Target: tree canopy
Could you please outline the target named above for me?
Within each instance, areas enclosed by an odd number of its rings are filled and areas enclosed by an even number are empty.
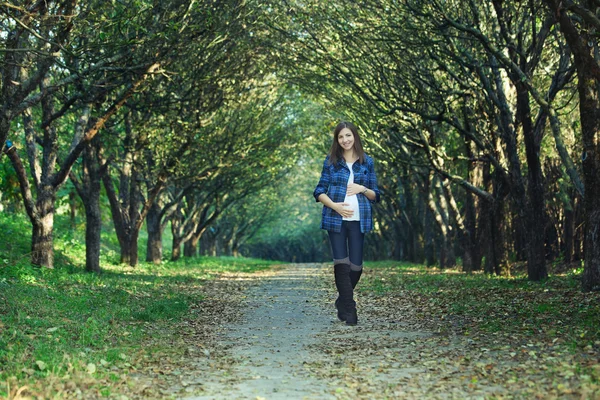
[[[139,231],[148,229],[147,261],[162,262],[164,230],[170,225],[171,259],[207,254],[239,254],[298,261],[327,260],[327,244],[318,228],[319,209],[310,195],[317,181],[319,168],[332,140],[331,131],[340,119],[358,124],[367,152],[374,157],[384,201],[375,209],[375,232],[367,237],[368,259],[392,258],[506,275],[510,264],[524,263],[530,280],[545,280],[549,263],[559,260],[584,264],[583,289],[592,291],[600,287],[600,242],[595,230],[600,224],[600,171],[597,38],[593,33],[599,26],[596,2],[540,0],[521,2],[449,0],[287,1],[171,1],[122,0],[109,2],[51,1],[4,2],[0,7],[0,141],[4,155],[0,160],[0,205],[5,212],[26,213],[32,225],[32,264],[53,267],[53,220],[61,201],[85,210],[88,271],[100,271],[100,225],[114,226],[124,264],[137,265]]]

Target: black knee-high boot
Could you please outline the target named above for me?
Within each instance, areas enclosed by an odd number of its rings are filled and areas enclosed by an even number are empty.
[[[359,281],[363,271],[363,269],[362,269],[358,271],[352,270],[350,270],[349,275],[351,283],[353,289],[355,289]],[[338,317],[341,321],[345,321],[345,311],[343,311],[340,316],[340,310],[339,295],[338,297],[335,301],[335,306],[337,310],[338,308]]]
[[[350,277],[350,265],[346,264],[338,264],[334,266],[335,283],[339,294],[338,309],[338,318],[343,321],[346,321],[346,325],[357,325],[357,320],[356,303],[354,302],[353,295],[353,289]]]
[[[363,269],[361,269],[357,271],[351,269],[349,274],[351,282],[353,289],[355,289],[359,281],[363,271]]]

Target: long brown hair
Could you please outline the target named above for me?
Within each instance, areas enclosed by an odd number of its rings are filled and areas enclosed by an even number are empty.
[[[357,127],[353,124],[349,122],[340,122],[336,127],[333,132],[333,140],[332,145],[329,152],[329,161],[331,165],[336,165],[343,157],[343,148],[339,145],[338,138],[340,131],[346,128],[350,129],[352,133],[354,138],[354,142],[353,149],[355,153],[358,157],[359,162],[363,164],[365,159],[365,155],[360,138],[358,132]]]

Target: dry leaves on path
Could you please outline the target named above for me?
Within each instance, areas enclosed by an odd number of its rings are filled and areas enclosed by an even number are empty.
[[[471,310],[460,310],[454,297],[464,296],[465,287],[446,285],[432,292],[404,283],[391,284],[385,292],[374,290],[374,282],[394,280],[387,269],[373,269],[366,272],[357,292],[360,324],[356,327],[348,327],[341,323],[336,323],[313,349],[316,359],[309,367],[317,374],[331,380],[339,399],[422,399],[529,398],[591,399],[600,397],[599,341],[574,341],[573,337],[556,336],[561,320],[535,320],[533,328],[528,326],[532,321],[522,315],[529,297],[547,294],[544,289],[492,291],[488,289],[474,290],[475,299],[485,302],[494,297],[497,314],[517,312],[521,315],[518,322],[500,324],[496,328],[497,319]],[[322,281],[329,291],[328,297],[319,300],[333,312],[333,282],[328,270],[324,267]],[[560,291],[569,293],[569,288],[555,288],[555,299]],[[578,299],[585,303],[589,297],[580,295]],[[513,311],[509,305],[520,304]]]

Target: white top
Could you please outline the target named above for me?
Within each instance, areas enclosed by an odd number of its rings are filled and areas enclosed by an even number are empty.
[[[352,195],[350,196],[346,195],[344,201],[344,202],[350,204],[344,208],[351,209],[354,211],[352,217],[347,218],[343,216],[343,220],[350,221],[360,221],[360,213],[359,204],[358,200],[357,195]],[[352,167],[354,162],[350,163],[347,163],[350,173],[348,181],[348,185],[354,182],[354,176]]]

